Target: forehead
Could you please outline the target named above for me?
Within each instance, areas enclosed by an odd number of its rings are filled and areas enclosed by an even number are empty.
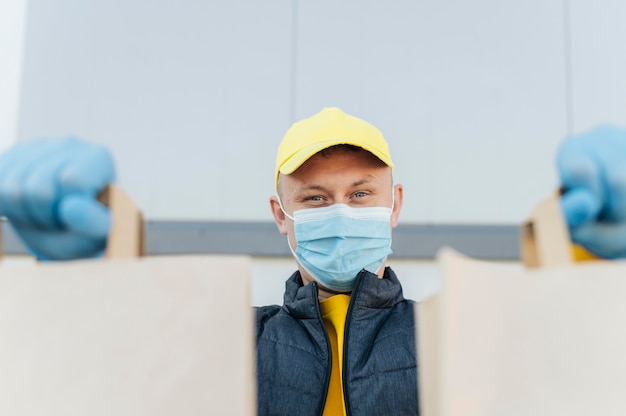
[[[279,184],[284,192],[287,187],[291,188],[306,185],[313,183],[326,185],[333,184],[339,185],[344,182],[352,182],[362,180],[375,181],[390,183],[391,169],[378,158],[364,149],[338,146],[322,150],[310,158],[294,172],[289,175],[280,175]]]

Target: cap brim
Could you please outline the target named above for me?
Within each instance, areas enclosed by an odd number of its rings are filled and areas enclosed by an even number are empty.
[[[376,148],[357,143],[353,143],[348,140],[329,140],[315,143],[300,149],[300,150],[287,159],[279,168],[279,172],[285,175],[291,174],[310,158],[322,150],[336,145],[347,144],[363,148],[375,156],[388,166],[393,168],[393,163],[390,158]]]

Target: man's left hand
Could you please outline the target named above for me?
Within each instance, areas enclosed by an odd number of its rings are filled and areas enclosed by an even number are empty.
[[[570,231],[572,241],[583,246],[595,255],[606,258],[626,258],[626,129],[609,126],[603,126],[565,140],[559,149],[557,156],[557,166],[562,186],[565,191],[561,199],[562,210]]]

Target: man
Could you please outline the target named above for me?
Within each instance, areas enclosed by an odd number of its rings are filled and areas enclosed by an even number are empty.
[[[299,268],[287,281],[283,305],[257,308],[257,330],[259,409],[261,415],[292,415],[349,414],[353,415],[418,414],[416,361],[412,302],[403,299],[401,287],[393,271],[383,265],[390,251],[391,230],[397,223],[403,199],[402,186],[393,184],[391,158],[384,138],[376,128],[337,109],[328,109],[295,125],[287,132],[278,150],[276,173],[277,196],[270,198],[270,207],[279,230],[287,239]],[[16,146],[0,157],[0,213],[7,216],[28,247],[41,259],[63,259],[98,256],[104,249],[109,223],[108,212],[94,200],[98,192],[115,177],[110,154],[100,146],[71,140],[30,142]],[[565,194],[562,199],[563,212],[569,224],[573,240],[600,256],[609,258],[626,257],[626,131],[608,126],[565,140],[556,158]]]
[[[276,174],[278,196],[270,198],[271,209],[280,232],[288,237],[288,243],[298,263],[298,271],[288,280],[283,307],[265,307],[258,310],[257,340],[260,414],[345,414],[393,415],[418,414],[416,362],[412,303],[403,299],[401,286],[392,270],[383,266],[391,250],[391,228],[397,225],[403,194],[401,185],[393,185],[391,160],[386,141],[376,128],[337,109],[331,108],[293,126],[287,133],[278,150]]]

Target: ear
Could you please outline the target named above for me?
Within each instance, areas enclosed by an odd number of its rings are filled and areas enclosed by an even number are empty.
[[[398,223],[399,217],[403,202],[403,187],[400,183],[396,185],[395,184],[393,189],[394,195],[394,203],[393,210],[391,216],[391,223],[392,229],[396,227]]]
[[[272,214],[279,231],[283,235],[287,235],[288,231],[287,220],[280,206],[277,196],[272,196],[269,201]]]

